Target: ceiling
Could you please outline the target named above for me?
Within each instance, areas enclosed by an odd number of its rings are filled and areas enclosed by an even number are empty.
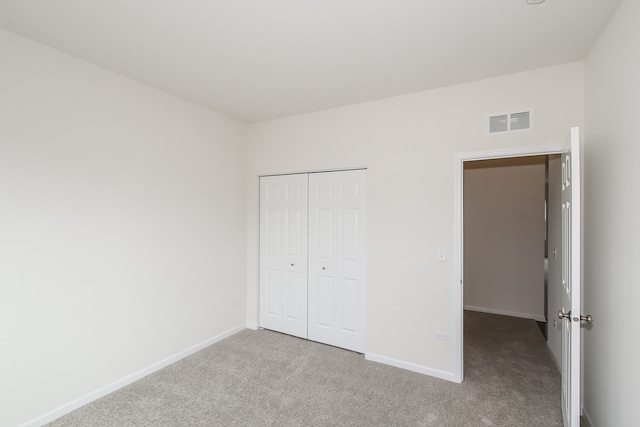
[[[0,26],[4,28],[164,91],[248,123],[362,102],[569,62],[583,59],[622,0],[548,0],[538,5],[528,5],[526,0],[7,0],[0,0]]]

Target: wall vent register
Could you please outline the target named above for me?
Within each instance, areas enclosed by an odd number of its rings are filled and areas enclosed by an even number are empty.
[[[533,110],[528,110],[524,111],[520,111],[511,113],[504,113],[492,115],[489,116],[487,126],[487,134],[492,134],[510,132],[527,130],[531,130],[533,127]]]

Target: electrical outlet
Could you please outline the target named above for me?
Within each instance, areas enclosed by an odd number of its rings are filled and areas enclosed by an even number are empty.
[[[238,306],[239,303],[237,299],[232,299],[231,302],[230,306],[231,305],[233,307]]]
[[[446,260],[446,251],[444,250],[439,250],[438,253],[437,257],[438,261],[443,262],[447,261]]]

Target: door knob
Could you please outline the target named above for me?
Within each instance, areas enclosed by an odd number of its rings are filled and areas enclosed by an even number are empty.
[[[590,315],[580,315],[580,317],[574,317],[573,320],[575,322],[580,322],[588,324],[592,324],[593,322],[593,317]]]
[[[571,315],[571,311],[564,313],[562,309],[558,311],[558,318],[561,319],[567,318],[569,321],[578,322],[589,324],[593,324],[593,317],[590,315],[580,315],[579,317],[575,316],[572,319]]]

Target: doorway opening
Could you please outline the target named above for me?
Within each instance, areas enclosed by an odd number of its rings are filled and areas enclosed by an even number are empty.
[[[471,170],[473,162],[484,161],[503,162],[507,159],[512,162],[536,162],[531,158],[538,157],[543,159],[550,155],[556,155],[567,150],[561,145],[550,145],[538,147],[523,147],[479,152],[461,153],[456,154],[454,161],[455,179],[454,218],[454,277],[455,293],[454,320],[457,338],[454,343],[455,347],[456,364],[454,368],[454,379],[460,383],[464,378],[464,356],[463,341],[465,296],[465,256],[465,224],[464,219],[465,199],[465,169],[468,164]],[[545,167],[543,161],[541,179],[543,204],[540,212],[543,216],[542,227],[538,237],[541,241],[539,247],[540,252],[539,261],[543,266],[545,233],[544,212],[544,197]],[[544,269],[542,265],[539,274],[540,280],[538,290],[540,296],[537,302],[539,315],[538,320],[544,320],[546,311],[544,304]],[[506,315],[511,310],[503,310]],[[485,240],[484,244],[496,242],[489,242]],[[519,270],[515,268],[515,274]]]
[[[531,346],[525,353],[512,351],[509,359],[521,359],[530,365],[545,369],[554,365],[559,373],[560,327],[551,316],[548,307],[558,307],[560,274],[558,260],[553,258],[549,264],[548,255],[555,256],[560,237],[561,213],[559,185],[560,173],[560,155],[545,155],[469,161],[464,163],[463,226],[463,249],[465,349],[469,361],[476,361],[482,353],[487,360],[501,359],[512,345]],[[495,353],[497,345],[505,345],[501,353]],[[549,293],[549,266],[553,285]],[[547,341],[549,324],[551,340]],[[468,372],[477,371],[475,364]],[[550,372],[552,378],[558,372]],[[548,188],[551,179],[553,188]]]
[[[523,147],[489,151],[458,153],[454,156],[454,289],[454,329],[455,333],[454,346],[454,381],[462,382],[464,375],[463,332],[464,308],[464,223],[463,219],[464,165],[467,161],[529,156],[561,154],[556,185],[551,178],[553,168],[549,167],[549,191],[555,188],[560,190],[561,212],[557,246],[551,243],[551,238],[555,237],[549,225],[549,249],[553,248],[554,257],[560,266],[561,275],[560,298],[558,307],[557,318],[562,319],[559,324],[560,334],[561,357],[554,357],[557,366],[561,365],[561,392],[562,414],[566,425],[579,425],[580,414],[581,383],[580,379],[581,357],[581,321],[590,322],[590,317],[581,315],[582,274],[581,270],[582,246],[581,225],[582,221],[581,200],[581,153],[579,128],[573,127],[565,144],[537,147]],[[549,286],[551,296],[552,283],[550,279]]]
[[[545,181],[547,156],[527,156],[510,158],[470,161],[464,163],[464,189],[463,202],[464,244],[463,265],[465,277],[464,310],[529,319],[546,324],[545,254],[546,250],[546,216]]]

